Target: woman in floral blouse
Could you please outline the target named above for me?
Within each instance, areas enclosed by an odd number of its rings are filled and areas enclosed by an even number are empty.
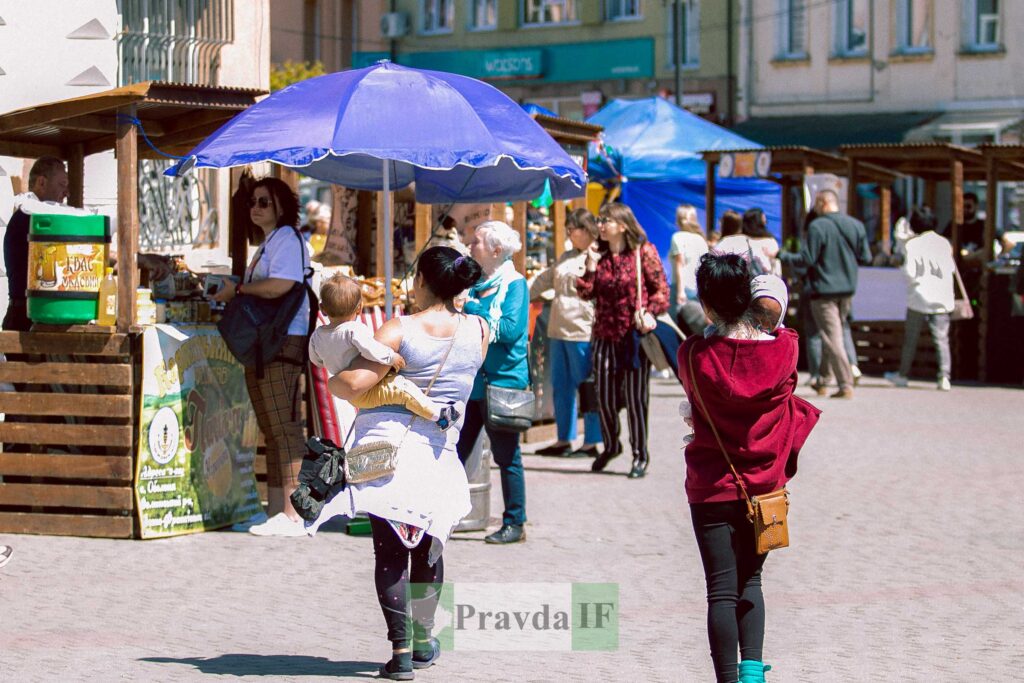
[[[626,408],[633,459],[629,477],[637,478],[645,476],[649,461],[647,444],[650,362],[640,348],[638,333],[648,332],[654,328],[638,330],[634,325],[634,316],[637,306],[637,249],[640,253],[642,287],[641,304],[654,317],[665,313],[669,305],[669,288],[658,252],[650,243],[629,207],[619,202],[603,206],[598,219],[600,238],[588,251],[585,274],[577,280],[577,289],[581,299],[595,299],[595,319],[593,327],[593,363],[604,441],[604,452],[593,462],[592,471],[601,472],[611,459],[621,454],[619,411]]]

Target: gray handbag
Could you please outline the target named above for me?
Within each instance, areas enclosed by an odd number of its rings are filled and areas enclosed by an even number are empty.
[[[516,432],[524,432],[532,426],[535,409],[535,396],[532,391],[500,387],[490,385],[486,386],[485,402],[485,421],[488,428],[495,431]]]

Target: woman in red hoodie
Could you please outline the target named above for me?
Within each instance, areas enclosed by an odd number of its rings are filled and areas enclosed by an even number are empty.
[[[698,295],[713,325],[704,336],[690,336],[679,349],[678,360],[679,376],[692,406],[693,440],[686,446],[686,491],[707,585],[708,633],[718,682],[761,682],[768,667],[762,665],[765,613],[760,574],[766,556],[756,554],[752,521],[748,521],[746,502],[708,421],[709,415],[751,497],[779,490],[795,474],[797,454],[821,412],[793,394],[797,381],[798,342],[796,333],[785,328],[770,334],[758,328],[747,313],[751,302],[751,275],[747,262],[737,254],[711,254],[704,256],[697,272]]]

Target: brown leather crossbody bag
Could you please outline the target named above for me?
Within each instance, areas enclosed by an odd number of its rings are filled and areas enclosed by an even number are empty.
[[[788,518],[789,500],[789,493],[784,487],[767,494],[752,497],[748,494],[743,480],[735,468],[713,421],[702,399],[693,368],[693,345],[688,352],[688,363],[691,381],[697,401],[736,480],[738,486],[746,502],[748,512],[747,517],[754,527],[754,536],[756,552],[763,555],[772,550],[789,546]]]

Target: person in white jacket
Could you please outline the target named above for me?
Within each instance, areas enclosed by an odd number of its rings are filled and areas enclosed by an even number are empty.
[[[950,391],[951,358],[949,340],[950,314],[954,307],[954,279],[955,265],[951,243],[935,231],[937,220],[929,207],[923,206],[913,210],[910,219],[910,226],[915,235],[906,242],[906,254],[902,269],[908,283],[908,298],[904,340],[899,373],[885,373],[886,379],[896,386],[907,386],[917,347],[918,339],[923,326],[927,323],[937,354],[939,369],[937,388],[941,391]]]

